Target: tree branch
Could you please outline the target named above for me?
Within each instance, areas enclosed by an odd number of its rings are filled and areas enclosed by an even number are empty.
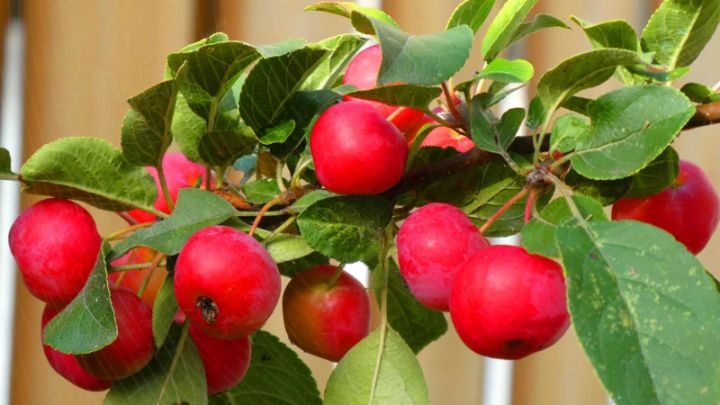
[[[449,176],[485,164],[500,156],[475,148],[467,152],[462,153],[407,174],[394,186],[382,195],[392,199],[406,192]],[[686,125],[684,130],[720,123],[720,102],[698,105],[696,113]],[[533,141],[531,136],[517,136],[509,148],[512,152],[524,154],[533,153]],[[541,149],[545,150],[549,149],[549,137],[546,136]]]

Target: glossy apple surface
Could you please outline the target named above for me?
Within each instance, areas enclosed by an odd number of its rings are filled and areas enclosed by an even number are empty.
[[[548,347],[560,338],[569,327],[569,317],[566,304],[566,290],[562,268],[556,262],[540,256],[530,254],[521,247],[496,245],[482,250],[467,261],[457,274],[450,297],[450,312],[453,324],[464,343],[472,350],[484,356],[505,359],[518,359]]]
[[[295,275],[287,287],[283,296],[283,316],[285,328],[291,341],[305,351],[328,360],[337,362],[356,344],[368,335],[371,309],[368,295],[363,285],[350,275],[342,271],[339,274],[336,266],[326,265],[312,268]]]
[[[61,308],[70,303],[83,287],[96,262],[101,245],[101,238],[97,231],[95,222],[89,212],[79,205],[69,200],[54,198],[41,201],[28,208],[15,220],[10,230],[8,238],[10,249],[19,267],[23,281],[28,289],[34,296],[56,308]]]
[[[446,203],[432,203],[416,209],[401,225],[397,238],[398,255],[400,271],[412,293],[420,302],[432,309],[443,311],[448,311],[448,298],[456,275],[461,266],[477,252],[490,245],[467,216],[459,209]]]
[[[720,220],[720,202],[716,191],[707,176],[699,167],[688,161],[680,161],[680,172],[674,185],[652,196],[641,198],[629,198],[621,199],[612,206],[612,220],[623,220],[630,219],[645,222],[665,230],[686,246],[688,250],[694,254],[701,252],[706,246],[716,229]]]
[[[261,327],[271,314],[279,299],[281,284],[278,268],[262,245],[253,238],[242,232],[226,226],[210,226],[197,231],[186,243],[180,253],[175,267],[174,280],[174,288],[179,307],[191,322],[214,337],[228,339],[238,339],[249,335]]]
[[[354,101],[340,103],[330,107],[322,113],[313,127],[310,137],[310,146],[318,179],[325,188],[336,193],[349,195],[376,194],[384,192],[395,184],[402,177],[408,152],[408,147],[404,138],[397,128],[380,115],[376,110],[366,104]]]

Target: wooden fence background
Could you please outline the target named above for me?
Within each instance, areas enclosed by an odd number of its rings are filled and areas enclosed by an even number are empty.
[[[232,38],[260,44],[292,37],[302,37],[313,40],[348,30],[350,25],[341,18],[319,14],[303,14],[302,9],[310,0],[153,0],[26,0],[23,8],[28,40],[27,57],[25,139],[26,157],[44,143],[61,137],[83,135],[102,137],[118,145],[121,120],[127,109],[125,100],[161,79],[165,55],[213,29],[226,31]],[[571,331],[551,349],[516,363],[513,395],[515,404],[555,405],[560,404],[605,404],[608,400]],[[87,393],[73,387],[50,369],[42,353],[39,334],[42,305],[19,284],[14,353],[13,404],[98,404],[105,394]],[[428,383],[433,404],[479,404],[482,392],[482,358],[467,350],[452,331],[421,353],[420,358]],[[627,19],[637,27],[642,27],[655,3],[651,0],[572,0],[562,1],[540,0],[538,10],[564,18],[574,14],[595,22],[615,18]],[[428,33],[441,30],[457,1],[417,0],[385,0],[384,7],[405,29],[413,33]],[[572,31],[552,30],[535,35],[524,46],[527,57],[540,74],[574,52],[590,49],[584,35],[575,26]],[[675,143],[682,156],[699,164],[707,171],[715,184],[720,185],[720,167],[717,156],[720,140],[717,128],[704,128],[684,135]],[[715,37],[687,79],[712,85],[719,78],[717,67],[720,62],[720,39]],[[699,257],[714,274],[720,273],[720,237],[716,237]],[[331,368],[328,363],[304,354],[322,388]],[[103,234],[122,225],[115,217],[94,211]],[[280,316],[276,314],[269,323],[269,330],[284,337]],[[4,25],[7,16],[8,0],[0,0],[0,17]],[[480,67],[480,56],[472,57],[474,69]]]

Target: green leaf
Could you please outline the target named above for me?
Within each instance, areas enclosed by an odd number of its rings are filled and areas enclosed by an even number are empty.
[[[290,39],[281,41],[276,43],[264,45],[257,46],[257,51],[261,54],[263,58],[268,58],[283,55],[292,52],[301,48],[305,46],[308,42],[303,38],[292,38]]]
[[[680,90],[692,101],[698,103],[708,103],[720,101],[720,93],[719,93],[708,87],[701,84],[695,83],[686,83]]]
[[[178,309],[178,305],[175,299],[173,281],[172,277],[166,277],[159,291],[153,304],[152,313],[152,327],[153,335],[156,347],[162,347],[174,322],[174,317]]]
[[[399,272],[396,263],[392,262],[388,273],[387,310],[388,321],[392,328],[397,331],[413,352],[417,354],[430,343],[438,339],[447,332],[448,325],[443,313],[429,309],[422,304],[412,295]]]
[[[338,195],[323,189],[319,189],[321,190],[316,190],[304,195],[289,207],[295,212],[301,212],[313,204],[320,200],[332,197],[338,196]]]
[[[179,147],[181,151],[189,160],[199,163],[205,163],[200,156],[199,148],[200,140],[205,136],[207,124],[205,120],[193,112],[182,94],[178,94],[171,128],[175,142]]]
[[[640,41],[634,29],[628,22],[621,20],[613,20],[595,24],[589,22],[573,16],[571,19],[582,28],[590,41],[594,49],[611,48],[625,49],[636,52],[640,52]],[[617,78],[622,82],[626,84],[638,84],[647,81],[645,77],[634,74],[624,67],[620,67],[616,72]]]
[[[301,90],[313,90],[328,89],[332,87],[343,74],[347,66],[356,53],[368,40],[355,34],[345,34],[327,38],[310,46],[329,50],[315,69],[305,80],[301,86]]]
[[[630,188],[624,197],[631,198],[640,198],[653,195],[661,191],[674,184],[679,174],[679,157],[676,151],[670,146],[659,156],[645,168],[631,178],[632,180]]]
[[[613,204],[624,196],[630,188],[632,181],[630,177],[626,178],[614,180],[593,180],[582,176],[572,169],[565,177],[565,182],[573,189],[574,193],[584,195],[599,201],[603,206],[607,206]]]
[[[261,60],[252,70],[245,81],[239,101],[241,115],[247,124],[254,129],[256,133],[262,133],[266,129],[279,124],[289,102],[305,80],[329,52],[323,49],[314,49],[306,47],[286,54]]]
[[[661,154],[695,113],[695,108],[687,98],[676,89],[662,86],[647,85],[643,86],[628,87],[611,92],[590,103],[588,112],[591,118],[591,130],[577,140],[576,150],[572,160],[573,168],[585,177],[601,180],[619,179],[636,173]]]
[[[176,78],[180,91],[193,111],[208,122],[208,129],[213,130],[215,125],[211,125],[217,118],[220,104],[223,98],[243,71],[260,57],[260,53],[252,46],[238,41],[229,41],[202,46],[194,52],[184,52],[168,55],[168,65],[177,72],[184,63],[188,64],[184,74],[178,74]]]
[[[558,225],[570,223],[576,224],[579,221],[574,216],[565,198],[559,198],[554,200],[548,205],[522,229],[521,238],[523,247],[530,253],[537,254],[551,258],[560,258],[560,253],[555,235]],[[602,221],[608,219],[603,210],[603,206],[596,200],[580,195],[575,195],[572,198],[577,207],[579,212],[586,221]]]
[[[11,168],[11,158],[10,154],[8,150],[4,148],[0,148],[0,179],[14,179],[16,175]]]
[[[432,149],[437,149],[434,147],[429,148],[427,147],[423,147],[422,144],[429,134],[435,129],[441,127],[441,125],[428,123],[423,125],[416,133],[411,145],[406,160],[406,172],[412,171],[415,166],[415,158],[423,151],[431,152]]]
[[[688,66],[694,61],[712,37],[720,20],[720,2],[713,0],[665,0],[655,12],[644,29],[642,35],[642,46],[645,51],[655,53],[655,60],[658,64],[665,65],[671,70],[676,67]]]
[[[382,51],[382,62],[378,78],[379,85],[399,82],[418,85],[436,85],[450,78],[462,68],[469,56],[473,38],[473,31],[466,26],[459,26],[443,32],[427,35],[411,35],[397,28],[373,19],[373,24],[377,32],[378,38]]]
[[[508,45],[512,44],[520,40],[533,33],[546,28],[559,28],[570,29],[570,27],[563,21],[553,16],[546,14],[538,14],[531,20],[523,23],[518,27]]]
[[[347,94],[352,97],[376,101],[395,106],[404,106],[413,108],[424,111],[429,110],[429,105],[441,95],[442,91],[439,87],[426,87],[404,84],[392,85],[378,87],[367,90],[355,91]]]
[[[598,86],[610,78],[618,66],[638,64],[644,62],[640,56],[635,52],[617,49],[598,49],[577,55],[562,62],[554,68],[546,72],[539,81],[537,88],[538,96],[542,103],[542,119],[538,120],[543,124],[549,119],[551,114],[561,105],[572,96],[582,90]]]
[[[281,404],[296,405],[318,405],[322,404],[317,386],[309,368],[302,361],[293,350],[289,348],[276,337],[267,332],[260,330],[252,336],[252,355],[250,367],[246,375],[240,383],[223,394],[212,396],[209,402],[213,405],[233,405],[238,404],[271,405]]]
[[[287,139],[293,132],[295,128],[295,120],[288,120],[282,122],[279,124],[266,130],[258,139],[263,145],[268,145],[285,142]]]
[[[349,351],[338,364],[329,379],[326,387],[324,404],[328,405],[345,404],[349,405],[384,404],[407,404],[422,405],[429,404],[428,394],[422,370],[413,352],[396,332],[389,327],[383,331],[381,327],[360,342]]]
[[[574,112],[581,114],[585,116],[588,116],[587,108],[589,104],[592,100],[584,97],[572,96],[562,103],[562,107]]]
[[[118,337],[118,331],[108,286],[105,253],[107,246],[103,246],[98,255],[96,263],[83,288],[70,304],[48,323],[44,331],[44,343],[63,353],[74,354],[83,354],[96,351],[112,343]]]
[[[247,201],[253,204],[264,204],[281,194],[280,190],[275,179],[261,179],[246,183],[242,188],[242,190],[245,195]]]
[[[25,184],[23,191],[38,194],[44,194],[62,198],[80,200],[104,210],[115,211],[124,211],[137,208],[147,211],[156,211],[153,206],[157,193],[154,180],[144,168],[133,165],[125,160],[120,150],[103,140],[92,138],[77,137],[75,138],[64,138],[45,145],[34,153],[21,168],[20,177]]]
[[[475,78],[484,79],[509,83],[525,83],[531,80],[534,73],[533,66],[528,62],[522,59],[514,60],[508,60],[501,58],[497,58],[488,63],[488,64],[482,71],[475,76]]]
[[[190,188],[180,189],[176,206],[171,216],[166,220],[157,223],[150,228],[140,229],[114,247],[110,258],[114,259],[121,256],[131,249],[140,246],[145,246],[168,255],[177,254],[188,239],[197,231],[205,227],[219,224],[234,216],[236,211],[227,201],[208,191]]]
[[[226,130],[217,130],[206,132],[199,140],[197,145],[199,155],[202,161],[212,166],[229,166],[237,160],[237,158],[251,151],[255,145],[257,141],[252,130],[248,127],[240,126]],[[273,134],[268,138],[268,142],[272,141]]]
[[[143,166],[157,166],[162,163],[162,158],[165,152],[172,142],[171,125],[175,107],[177,90],[173,80],[168,80],[161,83],[128,100],[131,108],[124,117],[121,133],[121,142],[123,155],[128,162]]]
[[[517,30],[538,0],[508,0],[503,6],[494,19],[488,29],[482,43],[482,52],[486,61],[490,61],[494,58],[511,43]]]
[[[383,236],[385,226],[390,222],[392,215],[392,207],[385,199],[375,196],[348,196],[346,197],[332,197],[318,201],[303,211],[298,218],[298,224],[302,235],[310,247],[325,255],[343,262],[363,261],[370,266],[377,260],[381,240]]]
[[[207,404],[207,390],[202,361],[195,345],[187,332],[187,325],[182,333],[177,325],[172,328],[164,346],[160,348],[151,362],[137,374],[125,379],[114,381],[111,389],[104,401],[104,405],[145,404],[170,405],[183,403],[188,404]]]
[[[375,31],[369,21],[369,18],[381,21],[392,26],[400,26],[390,16],[381,10],[373,8],[361,6],[352,2],[323,2],[307,6],[304,11],[318,11],[330,13],[351,19],[354,28],[363,34],[374,35]],[[359,15],[363,18],[358,18]]]
[[[206,45],[223,42],[230,41],[226,33],[218,32],[213,34],[208,37],[187,45],[174,54],[183,53],[191,53],[196,51],[200,48]],[[174,69],[167,63],[164,76],[165,80],[174,78],[178,71]],[[175,66],[179,69],[180,66]]]
[[[720,299],[714,279],[703,268],[702,264],[670,235],[650,225],[633,221],[592,222],[584,226],[560,226],[556,233],[568,280],[568,302],[573,324],[583,347],[603,383],[617,403],[658,403],[707,404],[720,402],[720,386],[716,383],[720,370]]]
[[[291,277],[300,272],[318,265],[324,265],[329,263],[330,259],[319,253],[315,252],[301,258],[285,262],[278,263],[278,268],[282,276]]]
[[[282,235],[272,239],[265,247],[275,263],[282,263],[299,259],[309,255],[315,251],[313,250],[302,237],[295,235]]]
[[[558,118],[555,123],[550,138],[550,152],[558,151],[564,153],[572,151],[575,147],[577,139],[590,130],[590,126],[585,118],[572,114],[567,114]]]
[[[487,18],[493,7],[495,0],[465,0],[457,6],[446,24],[446,30],[454,28],[458,26],[465,25],[469,26],[476,34]]]
[[[511,109],[504,113],[499,122],[492,112],[483,108],[483,103],[482,96],[475,96],[471,102],[470,119],[472,140],[478,148],[495,153],[499,153],[507,149],[514,139],[521,124],[525,116],[525,111],[521,108],[517,108]]]

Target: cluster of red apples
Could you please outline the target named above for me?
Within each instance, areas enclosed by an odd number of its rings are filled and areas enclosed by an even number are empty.
[[[399,270],[416,300],[434,310],[449,311],[456,330],[467,346],[478,354],[515,360],[547,347],[560,338],[569,326],[563,270],[558,263],[514,246],[491,246],[470,219],[458,208],[444,203],[431,203],[417,209],[401,224],[397,239]],[[182,248],[171,276],[179,309],[176,322],[189,322],[189,333],[202,358],[210,395],[223,391],[240,382],[250,366],[251,335],[263,325],[279,303],[281,288],[279,269],[263,246],[253,237],[227,226],[209,226],[195,233]],[[422,126],[435,121],[419,111],[363,100],[349,98],[321,113],[310,135],[310,146],[319,183],[326,189],[344,195],[381,194],[396,184],[404,173],[409,146]],[[29,292],[48,304],[42,316],[42,328],[80,293],[97,261],[103,243],[92,217],[84,208],[68,200],[48,199],[35,204],[20,215],[10,231],[9,243]],[[130,377],[148,364],[156,350],[152,332],[152,309],[158,290],[168,275],[159,254],[147,248],[137,248],[111,264],[108,282],[118,328],[117,340],[96,352],[78,355],[64,354],[44,344],[44,351],[53,369],[84,390],[106,390],[114,380]],[[337,266],[327,265],[311,268],[296,274],[283,292],[283,322],[291,341],[306,352],[338,362],[354,345],[368,335],[371,315],[370,299],[364,286]],[[705,246],[720,220],[719,198],[705,175],[693,164],[682,162],[677,184],[649,198],[620,200],[613,208],[613,219],[634,219],[648,222],[669,231],[694,254]],[[205,183],[205,168],[176,153],[167,153],[163,163],[171,199],[176,201],[179,189]],[[379,45],[363,49],[349,64],[343,82],[364,90],[375,87],[382,56]],[[444,126],[430,132],[422,146],[451,147],[462,153],[474,147],[471,140]],[[137,209],[126,214],[134,224],[155,221],[155,216]],[[148,169],[158,185],[157,210],[170,213],[154,169]]]

